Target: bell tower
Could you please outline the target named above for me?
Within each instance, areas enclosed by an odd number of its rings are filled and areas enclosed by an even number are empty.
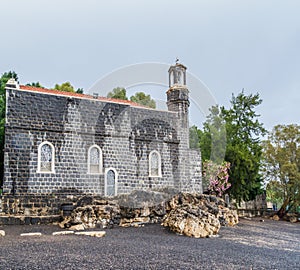
[[[183,64],[179,63],[179,60],[177,58],[175,65],[170,66],[169,71],[169,88],[167,92],[167,102],[168,110],[177,113],[177,122],[176,127],[177,134],[177,138],[179,142],[176,155],[172,163],[175,165],[172,167],[176,168],[174,172],[174,186],[178,188],[181,191],[187,191],[191,189],[191,185],[190,168],[191,170],[190,162],[189,139],[189,93],[188,89],[186,85],[186,68]]]
[[[177,58],[175,65],[173,65],[168,69],[169,75],[169,88],[167,92],[167,105],[169,111],[177,112],[179,120],[178,132],[181,140],[182,146],[189,148],[189,104],[190,106],[189,97],[189,92],[186,85],[186,68],[183,64],[179,63],[179,61]]]

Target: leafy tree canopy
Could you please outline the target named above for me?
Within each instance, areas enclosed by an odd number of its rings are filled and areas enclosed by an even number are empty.
[[[203,135],[200,139],[200,146],[204,160],[211,160],[217,164],[221,164],[224,160],[226,147],[226,127],[224,117],[222,114],[221,110],[218,105],[210,107],[210,113],[207,117],[206,121],[203,125]]]
[[[126,94],[126,89],[121,87],[116,87],[118,88],[114,88],[111,92],[110,91],[107,95],[108,98],[112,98],[124,100],[128,100],[128,98]]]
[[[28,86],[30,86],[40,88],[45,88],[38,82],[34,82],[26,84]]]
[[[260,136],[263,136],[266,132],[262,123],[260,123],[258,119],[260,115],[255,112],[257,106],[259,106],[262,102],[258,94],[245,95],[244,90],[236,96],[232,95],[231,106],[229,109],[221,108],[223,118],[226,123],[226,147],[225,160],[231,164],[229,181],[232,185],[230,189],[230,193],[237,201],[253,199],[262,192],[262,178],[260,174],[260,168],[262,156],[262,148],[260,140]]]
[[[60,85],[58,84],[55,85],[54,89],[61,91],[70,92],[74,92],[78,93],[83,94],[83,88],[79,88],[75,91],[74,87],[72,86],[70,82],[65,82]],[[25,85],[39,88],[45,88],[38,82],[32,82]]]
[[[71,84],[70,82],[66,82],[64,83],[60,84],[62,85],[56,84],[54,88],[55,89],[61,91],[69,92],[73,92],[73,93],[75,92],[74,88]]]
[[[193,149],[200,149],[200,141],[199,143],[201,136],[202,138],[203,131],[199,129],[198,128],[197,126],[193,125],[189,130],[189,140],[190,148]],[[202,157],[203,159],[203,155],[202,153]]]
[[[221,110],[218,105],[210,107],[210,113],[207,118],[203,125],[203,131],[194,126],[190,128],[190,148],[200,148],[202,159],[203,161],[210,160],[215,163],[220,164],[224,161],[225,154],[226,148],[226,128],[225,121],[223,118]]]
[[[130,97],[130,100],[144,106],[152,108],[156,108],[156,104],[154,100],[153,99],[152,100],[150,95],[147,95],[143,92],[137,92],[136,94]],[[112,98],[124,100],[128,100],[126,89],[122,87],[116,87],[118,88],[114,88],[111,92],[110,91],[107,95],[108,98]]]
[[[269,186],[269,191],[275,190],[270,188],[270,183],[272,187],[276,186],[276,197],[284,202],[278,213],[281,218],[285,213],[294,207],[299,206],[300,202],[300,125],[276,125],[269,134],[268,139],[263,144],[264,148],[264,172],[268,180],[270,181],[267,187],[267,193]]]
[[[262,155],[262,148],[260,142],[260,138],[266,131],[258,120],[259,116],[255,111],[257,106],[262,102],[258,94],[245,95],[243,91],[236,96],[232,95],[231,104],[229,110],[224,107],[214,106],[210,109],[210,113],[203,125],[203,131],[196,130],[199,140],[198,144],[201,150],[202,160],[211,160],[217,164],[222,164],[223,161],[229,162],[231,165],[229,172],[229,181],[231,184],[229,191],[230,195],[238,201],[252,199],[261,192],[262,180],[260,173],[259,174]],[[196,143],[191,140],[191,145]]]
[[[83,94],[84,91],[83,88],[78,88],[76,91],[76,93]]]
[[[278,204],[282,205],[283,201],[284,188],[280,181],[274,180],[272,180],[268,182],[266,186],[266,191],[267,201]]]
[[[137,92],[136,94],[130,97],[130,100],[137,103],[147,107],[154,108],[156,108],[156,103],[153,99],[152,100],[150,95],[147,95],[143,92]]]
[[[9,79],[14,78],[17,82],[18,78],[17,74],[13,71],[11,71],[3,73],[0,79],[0,93],[1,97],[5,98],[5,88],[6,84]]]

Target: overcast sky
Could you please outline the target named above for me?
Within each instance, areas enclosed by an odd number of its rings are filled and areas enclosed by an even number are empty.
[[[20,84],[37,81],[48,87],[53,87],[55,83],[69,81],[77,88],[89,89],[98,79],[118,68],[136,63],[155,62],[172,64],[178,56],[182,63],[209,88],[219,104],[228,106],[232,93],[238,94],[244,87],[247,94],[258,92],[263,100],[259,110],[263,122],[268,129],[277,124],[299,123],[300,105],[300,1],[296,0],[277,1],[273,0],[201,0],[173,1],[154,0],[150,1],[132,0],[107,1],[89,0],[80,1],[72,0],[1,0],[0,7],[1,12],[0,21],[1,32],[0,53],[0,73],[11,70],[18,72]],[[152,91],[160,91],[159,87],[154,87],[149,93],[155,95]]]

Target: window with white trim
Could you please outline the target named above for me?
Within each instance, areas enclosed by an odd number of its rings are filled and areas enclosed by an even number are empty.
[[[160,177],[162,176],[161,171],[161,157],[159,152],[154,150],[149,155],[149,176],[152,177]]]
[[[46,142],[41,143],[38,148],[38,168],[37,172],[42,173],[55,173],[54,169],[55,163],[55,149],[52,143],[46,141]]]
[[[102,158],[102,151],[100,147],[96,145],[94,145],[90,147],[88,151],[88,173],[93,174],[101,174],[102,172],[102,163],[103,165]]]
[[[117,171],[113,168],[107,168],[105,172],[105,196],[116,196],[117,194],[117,180],[118,176]]]

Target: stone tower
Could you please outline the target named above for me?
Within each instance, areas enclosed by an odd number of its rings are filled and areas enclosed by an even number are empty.
[[[186,67],[178,62],[177,60],[175,65],[172,65],[169,69],[169,88],[167,92],[167,102],[168,110],[172,111],[177,113],[178,120],[176,129],[177,133],[177,137],[180,142],[178,148],[178,157],[176,161],[178,170],[174,179],[175,185],[179,190],[184,191],[188,191],[189,189],[190,172],[189,141],[189,104],[190,106],[189,97],[189,92],[186,85]]]
[[[170,67],[168,73],[169,71],[169,89],[167,92],[167,104],[169,112],[170,111],[178,112],[179,124],[177,131],[181,141],[182,146],[189,148],[189,104],[190,106],[189,97],[189,92],[186,85],[186,67],[180,63],[176,62],[176,64]]]

